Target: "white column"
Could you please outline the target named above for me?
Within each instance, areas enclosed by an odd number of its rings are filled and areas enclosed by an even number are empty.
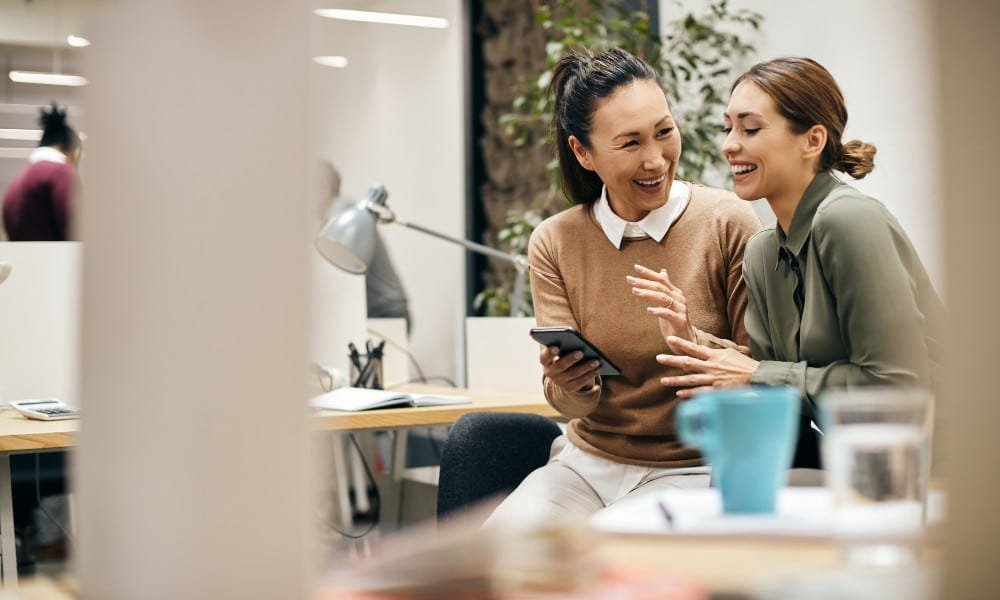
[[[82,369],[85,412],[76,472],[81,522],[77,566],[85,597],[108,599],[304,598],[307,592],[307,516],[313,515],[306,483],[305,336],[308,171],[311,161],[307,137],[308,6],[302,1],[264,2],[180,0],[123,0],[112,4],[90,33],[85,196],[83,201],[84,287]]]
[[[1000,295],[1000,272],[996,266],[995,240],[1000,217],[995,172],[1000,160],[1000,121],[996,115],[1000,86],[997,77],[997,58],[1000,54],[1000,4],[991,1],[957,0],[936,3],[935,29],[939,60],[936,66],[940,76],[940,137],[944,194],[943,217],[946,292],[951,322],[948,378],[941,393],[944,406],[944,450],[949,488],[949,522],[945,586],[941,598],[1000,598],[1000,584],[995,559],[1000,551],[1000,514],[996,503],[1000,492],[1000,473],[994,465],[1000,451],[997,425],[1000,421],[1000,405],[997,401],[997,341],[1000,337],[1000,318],[997,313]]]

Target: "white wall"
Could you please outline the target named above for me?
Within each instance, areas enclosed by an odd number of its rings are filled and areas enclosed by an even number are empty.
[[[877,145],[876,168],[867,178],[852,184],[886,204],[908,232],[938,288],[942,280],[939,223],[942,191],[937,166],[940,160],[936,122],[934,56],[934,45],[931,35],[931,3],[926,0],[841,0],[837,2],[790,0],[731,0],[733,9],[747,8],[765,15],[754,62],[787,55],[810,56],[830,70],[842,88],[850,115],[844,140],[858,138]],[[661,32],[677,13],[674,1],[660,1]],[[700,0],[684,0],[684,6],[704,6]]]
[[[7,280],[0,284],[0,404],[10,400],[46,397],[56,397],[75,405],[80,405],[79,380],[80,307],[82,246],[74,242],[0,242],[0,262],[9,262],[13,269]]]
[[[362,3],[369,9],[444,17],[451,21],[447,30],[346,22],[312,17],[312,52],[323,55],[344,55],[351,61],[345,70],[315,66],[312,73],[317,119],[315,127],[321,157],[333,160],[342,174],[342,194],[360,198],[372,182],[382,182],[389,192],[389,204],[400,218],[457,236],[464,235],[463,47],[460,0],[387,0]],[[456,246],[395,225],[380,229],[408,294],[413,324],[409,346],[426,374],[458,378],[465,302],[464,251]]]

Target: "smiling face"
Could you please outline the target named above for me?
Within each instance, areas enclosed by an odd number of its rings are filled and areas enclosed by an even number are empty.
[[[722,151],[731,168],[736,195],[746,200],[767,199],[776,213],[792,211],[817,172],[819,154],[826,140],[826,130],[817,124],[801,135],[792,130],[790,121],[778,113],[774,100],[755,84],[744,80],[733,91],[724,119],[726,136],[722,146]]]
[[[569,136],[569,144],[580,164],[586,169],[596,172],[607,188],[608,199],[613,211],[627,221],[639,221],[651,211],[665,204],[675,175],[681,150],[681,141],[663,92],[656,81],[643,79],[621,86],[610,96],[598,102],[593,114],[589,148],[574,136]]]

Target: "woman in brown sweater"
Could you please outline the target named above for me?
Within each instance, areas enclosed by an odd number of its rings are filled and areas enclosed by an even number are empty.
[[[710,345],[721,339],[748,344],[743,318],[747,300],[741,272],[744,244],[761,226],[751,208],[730,193],[675,180],[681,139],[656,73],[648,64],[624,51],[615,49],[594,54],[585,52],[567,54],[555,68],[550,90],[554,95],[553,131],[565,193],[575,206],[542,222],[531,238],[528,257],[538,326],[568,325],[576,328],[622,370],[621,376],[598,377],[596,365],[575,353],[560,357],[555,347],[541,349],[544,393],[549,403],[570,420],[567,434],[554,441],[550,462],[530,475],[496,510],[487,523],[524,524],[559,517],[585,517],[623,498],[668,487],[707,487],[709,473],[699,454],[676,439],[673,417],[677,403],[676,390],[660,386],[659,379],[673,372],[658,365],[654,357],[667,350],[665,336],[674,335]],[[671,302],[665,291],[675,284],[685,291],[685,302]]]

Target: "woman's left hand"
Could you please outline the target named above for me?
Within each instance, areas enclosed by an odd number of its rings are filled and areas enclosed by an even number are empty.
[[[667,340],[668,345],[677,355],[660,354],[655,358],[660,364],[685,370],[688,374],[661,378],[661,385],[680,388],[677,392],[677,397],[688,398],[697,393],[708,389],[749,385],[751,376],[758,368],[759,362],[733,349],[712,349],[671,335]]]
[[[665,340],[671,336],[677,336],[693,342],[697,339],[695,330],[689,319],[686,304],[686,299],[681,289],[674,285],[670,280],[664,268],[658,272],[638,264],[635,264],[636,276],[626,276],[627,283],[632,286],[632,293],[650,304],[647,310],[649,314],[656,316],[661,333]]]

